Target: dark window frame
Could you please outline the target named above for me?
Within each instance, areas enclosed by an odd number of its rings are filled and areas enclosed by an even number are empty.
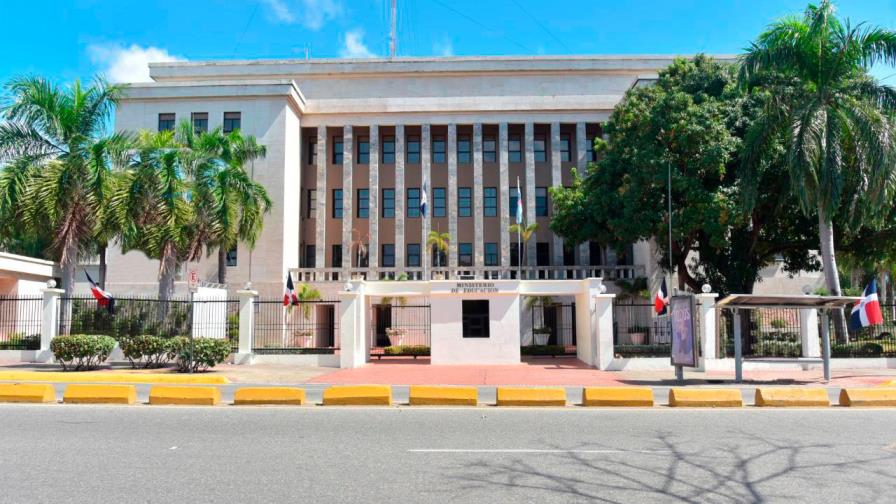
[[[208,132],[208,112],[192,112],[191,115],[191,122],[193,129],[195,133],[203,133]]]
[[[490,305],[489,300],[472,300],[466,299],[462,301],[462,338],[490,338]]]
[[[457,193],[458,217],[472,217],[472,188],[468,187],[459,187]]]
[[[176,113],[159,113],[158,116],[157,130],[160,132],[165,131],[174,131],[176,123]]]
[[[432,163],[447,163],[447,145],[445,137],[442,135],[435,135],[432,140]]]
[[[311,219],[316,217],[316,213],[317,199],[316,189],[307,189],[307,199],[306,218]]]
[[[422,263],[421,249],[421,245],[418,243],[407,243],[406,246],[406,267],[421,267]]]
[[[381,245],[381,253],[382,267],[387,268],[395,268],[395,247],[394,243],[385,243]]]
[[[545,135],[534,135],[533,142],[533,146],[534,158],[535,162],[547,162],[547,141]]]
[[[420,188],[406,188],[405,192],[406,194],[406,218],[420,218],[420,212],[421,192]]]
[[[508,161],[511,163],[519,163],[523,162],[523,158],[522,154],[523,150],[523,143],[520,135],[511,135],[508,140]],[[514,148],[514,144],[516,144],[516,148]]]
[[[535,209],[536,217],[549,217],[549,197],[547,187],[536,187],[535,196]]]
[[[332,191],[332,215],[331,213],[333,219],[342,219],[344,214],[343,201],[344,194],[342,188],[334,188]]]
[[[569,134],[560,134],[560,140],[559,144],[560,156],[561,162],[567,162],[571,161],[571,139]]]
[[[497,139],[493,136],[485,136],[483,140],[483,162],[497,162]]]
[[[369,218],[370,196],[369,188],[360,188],[356,190],[357,203],[356,218],[365,219]]]
[[[484,245],[484,266],[500,266],[500,254],[499,250],[498,243],[494,242],[485,242]]]
[[[443,218],[447,216],[447,190],[443,187],[433,188],[433,202],[432,217],[437,218]]]
[[[498,216],[498,196],[497,187],[483,187],[483,217],[494,217]]]
[[[369,164],[370,147],[369,136],[358,136],[357,159],[357,164]]]
[[[381,160],[382,164],[394,164],[396,156],[396,141],[395,136],[389,135],[391,136],[384,136],[381,148],[382,149],[381,156]]]
[[[382,218],[387,219],[395,219],[395,188],[382,188]]]
[[[332,164],[337,165],[342,165],[344,161],[344,141],[342,136],[333,137],[332,148]]]
[[[416,135],[408,135],[406,143],[406,162],[410,164],[417,164],[421,162],[421,143],[420,136]]]
[[[472,161],[472,142],[469,135],[460,135],[457,139],[456,148],[457,164],[470,164]]]
[[[473,267],[474,257],[473,244],[468,242],[463,243],[458,243],[458,267]]]
[[[343,253],[341,244],[333,244],[331,247],[331,268],[342,268]]]
[[[223,116],[222,127],[222,131],[225,133],[229,133],[233,131],[241,130],[241,112],[224,112]]]

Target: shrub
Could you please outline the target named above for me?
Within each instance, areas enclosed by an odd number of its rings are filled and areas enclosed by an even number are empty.
[[[622,357],[671,357],[671,347],[668,343],[664,345],[615,345],[614,349],[617,356]]]
[[[192,347],[195,353],[192,362],[192,371],[197,372],[203,372],[216,365],[224,362],[231,352],[231,345],[229,340],[216,338],[193,338]],[[191,370],[191,361],[190,357],[191,349],[191,344],[189,338],[183,337],[177,337],[174,344],[177,348],[178,369],[182,372],[187,372]]]
[[[396,356],[414,356],[415,358],[418,356],[430,356],[430,347],[422,345],[398,345],[396,346],[389,346],[384,349],[385,355]]]
[[[56,358],[62,365],[64,370],[90,370],[106,360],[116,344],[115,340],[111,337],[103,335],[91,335],[78,334],[58,336],[51,341],[51,350]]]
[[[565,355],[565,347],[562,345],[530,345],[521,347],[521,354],[531,356],[548,356]]]
[[[786,327],[787,323],[782,319],[775,319],[770,322],[771,327],[777,329],[782,329]]]
[[[21,332],[15,332],[8,335],[7,340],[0,342],[0,350],[17,350],[21,349],[28,350],[38,350],[40,347],[40,342],[41,334],[36,334],[26,335]]]
[[[147,335],[142,335],[128,338],[123,338],[119,343],[125,357],[128,358],[134,368],[141,367],[146,368],[161,367],[168,363],[177,356],[183,343],[175,338],[165,338],[157,336]]]

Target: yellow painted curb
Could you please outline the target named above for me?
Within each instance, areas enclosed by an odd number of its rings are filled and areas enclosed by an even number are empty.
[[[817,387],[795,388],[781,388],[770,387],[766,388],[757,388],[755,392],[755,405],[759,407],[826,407],[830,406],[830,401],[826,389]]]
[[[55,391],[52,385],[48,384],[0,384],[0,402],[17,403],[47,403],[56,401]]]
[[[149,404],[154,405],[217,405],[220,401],[220,392],[217,387],[185,387],[156,385],[151,387],[149,397]]]
[[[388,406],[392,404],[391,387],[387,385],[360,385],[356,386],[333,386],[324,390],[323,395],[323,405],[327,406],[336,405],[345,405]]]
[[[859,388],[855,389],[841,389],[839,400],[840,406],[853,407],[879,407],[896,406],[896,388]]]
[[[7,371],[0,371],[0,381],[39,382],[74,383],[85,383],[89,382],[102,383],[137,383],[160,384],[198,384],[217,385],[230,383],[228,379],[221,375],[195,374],[166,373],[110,372],[73,372]]]
[[[233,405],[304,405],[306,398],[305,390],[301,388],[281,387],[244,387],[235,391]]]
[[[106,385],[84,384],[72,384],[67,386],[63,395],[63,403],[70,403],[97,404],[134,404],[136,401],[136,388],[132,385]]]
[[[476,406],[478,403],[478,391],[476,387],[451,387],[429,386],[411,386],[409,390],[409,404],[413,406],[419,405],[424,406],[449,405],[450,406]]]
[[[497,406],[566,406],[566,396],[565,389],[561,388],[523,388],[497,387]]]
[[[609,406],[632,407],[652,407],[654,403],[653,390],[648,387],[587,387],[583,389],[582,402],[582,406]]]
[[[891,388],[896,387],[896,380],[887,380],[877,385],[877,387],[887,388]]]
[[[672,388],[669,393],[669,407],[743,407],[743,402],[740,389],[698,389]]]

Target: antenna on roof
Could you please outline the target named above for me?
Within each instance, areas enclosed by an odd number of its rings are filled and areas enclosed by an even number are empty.
[[[396,21],[397,13],[396,0],[391,0],[391,5],[390,9],[391,15],[390,45],[390,58],[394,58],[396,53]]]

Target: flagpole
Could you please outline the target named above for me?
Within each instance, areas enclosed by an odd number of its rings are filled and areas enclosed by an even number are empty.
[[[522,280],[522,256],[521,233],[521,215],[520,218],[517,218],[518,240],[518,272],[519,280]],[[517,195],[518,201],[516,210],[518,213],[521,204],[521,200],[520,181],[518,175],[517,182]]]

